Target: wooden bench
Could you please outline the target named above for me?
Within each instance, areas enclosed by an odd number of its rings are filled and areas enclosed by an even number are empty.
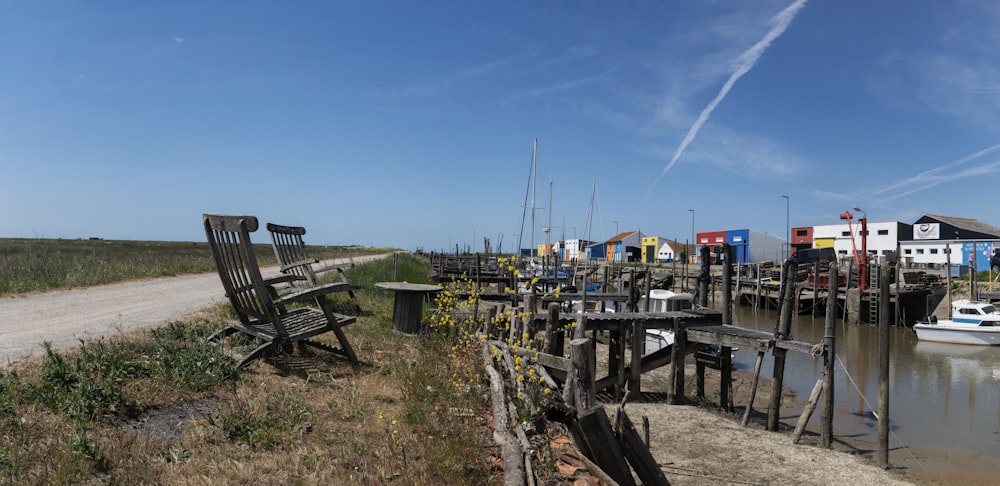
[[[294,281],[297,277],[288,275],[267,279],[262,278],[249,234],[259,229],[257,218],[249,215],[225,215],[203,214],[203,224],[225,292],[239,319],[209,337],[210,341],[219,340],[231,334],[244,333],[264,342],[238,360],[238,367],[244,367],[254,360],[280,350],[292,351],[292,343],[301,347],[307,345],[346,357],[354,365],[358,360],[342,328],[356,321],[356,317],[336,313],[326,296],[331,293],[342,291],[341,284],[320,285],[295,289],[279,296],[275,288],[277,284]],[[339,344],[339,348],[311,338],[332,331]],[[288,311],[289,303],[313,302],[316,307],[298,307]]]
[[[339,283],[338,289],[349,296],[350,302],[344,303],[337,303],[334,308],[339,312],[355,315],[362,315],[362,309],[354,292],[357,287],[351,284],[343,269],[350,268],[353,264],[330,265],[318,267],[320,261],[307,255],[303,236],[306,232],[305,227],[280,225],[271,223],[267,223],[266,227],[270,234],[273,249],[282,273],[296,277],[290,284],[314,286],[318,283],[317,275],[334,270],[338,273]]]

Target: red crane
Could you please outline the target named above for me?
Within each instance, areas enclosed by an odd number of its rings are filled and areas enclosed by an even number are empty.
[[[867,236],[868,232],[867,227],[867,215],[856,206],[854,209],[862,212],[865,215],[859,219],[861,227],[861,240],[862,248],[860,254],[857,250],[854,237],[853,229],[851,225],[851,221],[854,215],[848,211],[846,211],[840,215],[840,219],[847,220],[848,224],[855,261],[859,268],[859,289],[864,290],[869,289],[868,277],[867,279],[868,267]]]

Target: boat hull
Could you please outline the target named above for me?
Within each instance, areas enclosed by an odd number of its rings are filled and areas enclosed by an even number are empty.
[[[955,325],[940,322],[935,324],[918,323],[913,326],[919,340],[945,343],[979,345],[993,346],[1000,345],[1000,327],[986,326]]]

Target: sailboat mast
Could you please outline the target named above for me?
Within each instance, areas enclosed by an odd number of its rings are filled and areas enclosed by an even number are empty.
[[[536,155],[537,147],[537,137],[534,141],[532,153],[532,187],[531,210],[531,247],[528,254],[533,256],[536,248],[535,241],[535,202],[537,175]]]
[[[548,215],[547,224],[545,230],[547,238],[546,243],[547,245],[551,245],[551,227],[552,205],[552,191],[553,185],[551,177],[550,180],[549,188],[548,209]]]

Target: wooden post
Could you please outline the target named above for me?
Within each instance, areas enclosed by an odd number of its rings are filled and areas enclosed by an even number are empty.
[[[731,260],[733,252],[731,246],[726,242],[723,247],[725,262],[723,266],[722,313],[722,324],[727,325],[732,324],[732,279],[733,281]]]
[[[721,346],[720,357],[720,406],[723,410],[730,411],[733,405],[730,399],[732,383],[732,348],[727,346]]]
[[[816,316],[816,310],[819,299],[818,295],[819,285],[819,262],[818,260],[814,262],[813,271],[813,296],[812,313],[812,317],[815,318]],[[829,300],[829,293],[826,299]]]
[[[674,342],[672,346],[671,353],[670,373],[667,402],[673,404],[680,405],[685,403],[684,388],[684,375],[686,351],[686,323],[678,318],[674,320]]]
[[[594,378],[596,362],[592,347],[589,339],[575,339],[570,342],[572,366],[571,370],[573,386],[573,403],[579,415],[594,408],[596,401],[594,386]]]
[[[615,373],[616,377],[613,395],[616,401],[620,401],[624,392],[625,380],[625,350],[626,346],[625,335],[625,324],[618,324],[617,328],[610,332],[610,341],[608,347],[608,367],[609,373]]]
[[[843,318],[844,324],[848,323],[849,292],[851,279],[851,275],[853,271],[853,267],[854,263],[853,260],[848,260],[848,268],[846,280],[847,284],[845,287],[845,300]],[[855,317],[855,323],[857,320]]]
[[[783,374],[786,358],[787,349],[781,348],[774,348],[773,353],[774,357],[772,389],[768,410],[768,417],[766,430],[776,432],[779,424],[781,399],[781,390],[783,386]]]
[[[564,352],[563,348],[564,346],[565,332],[560,329],[559,313],[560,309],[560,304],[556,302],[549,303],[548,314],[548,318],[546,324],[546,338],[543,351],[547,354],[562,356]]]
[[[821,442],[823,446],[828,448],[832,446],[834,405],[834,367],[836,354],[835,347],[836,299],[831,305],[830,296],[836,296],[839,290],[839,269],[834,261],[830,266],[829,283],[829,292],[827,300],[827,308],[825,324],[824,347],[824,359],[825,369],[823,389],[823,407],[821,413]]]
[[[710,250],[707,245],[702,247],[701,252],[702,263],[700,272],[697,280],[699,305],[702,307],[708,307],[708,302],[709,284],[711,280],[711,271]]]
[[[791,258],[784,263],[783,274],[783,293],[781,301],[780,318],[775,337],[778,341],[791,338],[790,332],[795,290],[794,270],[797,266],[795,259]],[[783,375],[787,350],[776,346],[773,352],[774,358],[772,389],[768,411],[767,431],[778,431],[778,422],[780,417],[781,395],[783,384]]]
[[[628,391],[625,399],[632,400],[638,399],[641,395],[641,384],[642,362],[643,347],[645,340],[645,321],[641,319],[633,319],[631,325],[631,338],[630,376],[628,378]]]
[[[951,270],[951,248],[949,243],[946,247],[946,263],[947,267],[946,274],[947,302],[948,316],[945,317],[951,319],[952,299],[952,293]]]
[[[821,377],[815,384],[810,396],[809,400],[800,416],[797,424],[792,436],[792,440],[793,444],[798,444],[802,434],[816,406],[825,381],[825,377]]]
[[[652,278],[650,266],[647,262],[646,269],[646,277],[644,283],[644,289],[645,301],[643,311],[645,312],[649,312],[650,304],[651,282]]]
[[[705,370],[706,366],[705,363],[700,360],[696,359],[696,397],[700,399],[705,397]]]
[[[889,285],[889,280],[891,269],[890,265],[884,265],[881,270],[879,290],[880,308],[887,311],[880,312],[879,327],[879,402],[878,407],[879,411],[878,418],[878,464],[884,468],[889,466],[889,373],[889,315],[888,311],[890,298]]]
[[[743,427],[747,426],[754,402],[762,366],[762,362],[768,346],[764,343],[759,350],[755,365],[747,407],[745,409],[741,424]]]

